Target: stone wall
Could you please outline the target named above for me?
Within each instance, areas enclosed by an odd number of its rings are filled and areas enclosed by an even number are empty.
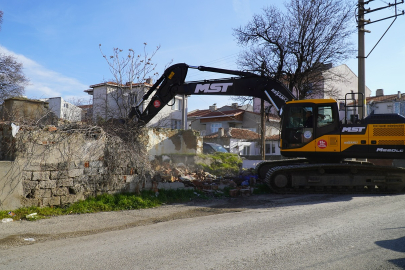
[[[11,132],[11,122],[0,124],[0,159],[11,161],[0,163],[0,210],[13,209],[24,206],[61,206],[82,200],[88,197],[106,193],[137,192],[143,189],[152,189],[153,172],[150,162],[158,154],[170,154],[176,156],[192,156],[202,152],[202,139],[197,132],[156,128],[158,129],[146,129],[135,132],[130,140],[128,134],[125,134],[126,141],[116,136],[111,136],[98,127],[80,126],[82,125],[60,127],[50,126],[43,128],[22,126],[14,138]]]
[[[0,210],[14,209],[23,206],[57,206],[69,204],[88,197],[105,193],[136,192],[145,188],[151,188],[151,171],[145,148],[131,150],[120,138],[108,135],[100,128],[79,127],[66,129],[53,127],[42,129],[27,127],[22,127],[15,138],[6,137],[15,143],[15,160],[11,162],[3,162],[0,166]],[[147,140],[147,136],[140,132],[139,141]],[[11,124],[2,124],[4,130]]]

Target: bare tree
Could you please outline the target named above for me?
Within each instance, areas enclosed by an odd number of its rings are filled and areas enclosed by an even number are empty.
[[[27,84],[29,80],[25,76],[22,70],[23,66],[22,63],[17,62],[13,56],[2,54],[0,54],[0,103],[3,103],[5,99],[12,97],[18,96],[22,96],[24,93],[24,88]],[[3,17],[3,13],[0,9],[0,31]]]
[[[23,67],[22,63],[17,62],[13,56],[2,54],[0,54],[0,103],[3,103],[4,100],[11,97],[20,96],[24,95],[24,87],[28,84],[28,80],[23,73],[22,69]]]
[[[142,54],[136,54],[133,49],[129,49],[126,54],[122,49],[114,48],[112,55],[108,56],[104,54],[101,48],[101,43],[99,46],[101,53],[108,65],[113,78],[110,80],[109,89],[106,94],[101,97],[94,96],[93,98],[104,99],[105,107],[102,111],[106,119],[115,118],[126,119],[131,108],[140,98],[145,90],[145,83],[159,74],[155,72],[156,66],[152,61],[152,59],[160,48],[158,45],[152,52],[148,52],[146,48],[148,44],[144,43],[143,52]]]
[[[324,71],[328,69],[330,63],[340,63],[350,57],[355,52],[349,38],[356,30],[353,19],[351,23],[354,6],[345,0],[289,0],[285,5],[285,12],[271,6],[263,9],[264,13],[260,15],[255,15],[251,21],[245,26],[233,30],[238,43],[247,49],[239,57],[238,64],[241,68],[258,72],[262,72],[285,83],[291,91],[296,93],[298,98],[302,99],[314,96],[319,93],[324,93],[329,90],[324,88],[318,83],[325,80],[322,75]]]

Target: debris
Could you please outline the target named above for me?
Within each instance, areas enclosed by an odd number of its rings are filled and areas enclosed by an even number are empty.
[[[244,170],[239,173],[239,175],[233,175],[217,176],[203,170],[198,166],[172,162],[167,156],[162,156],[160,160],[156,159],[150,163],[155,171],[152,182],[152,191],[154,191],[157,196],[159,189],[166,189],[166,183],[172,185],[176,183],[183,184],[185,188],[192,188],[203,192],[209,196],[215,196],[226,193],[220,190],[230,189],[229,196],[233,197],[242,196],[250,196],[253,192],[253,188],[256,184],[257,180],[257,175],[254,170]]]
[[[34,242],[36,240],[33,238],[24,238],[24,241]]]
[[[3,218],[2,221],[2,223],[6,223],[11,222],[14,220],[11,218]]]
[[[33,213],[26,215],[26,218],[29,219],[36,218],[34,217],[38,214],[36,213]]]
[[[15,137],[18,132],[20,128],[20,127],[16,125],[13,123],[11,123],[12,132],[12,136]]]
[[[15,213],[10,211],[9,213],[8,211],[8,215],[12,217],[16,215]]]

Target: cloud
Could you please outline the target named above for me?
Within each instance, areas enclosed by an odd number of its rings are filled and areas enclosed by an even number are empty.
[[[28,98],[42,98],[72,96],[79,92],[84,97],[83,90],[88,88],[88,86],[80,82],[76,79],[67,77],[57,72],[48,69],[23,55],[15,53],[0,45],[0,53],[14,56],[18,62],[22,62],[24,74],[30,81],[29,85],[25,87],[25,93]]]

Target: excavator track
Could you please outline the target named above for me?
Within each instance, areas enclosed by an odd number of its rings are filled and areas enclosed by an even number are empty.
[[[341,163],[328,163],[318,164],[304,163],[303,159],[295,163],[293,159],[288,162],[267,162],[266,166],[259,164],[257,168],[262,170],[259,176],[264,174],[264,167],[267,171],[264,180],[273,192],[285,194],[298,193],[341,193],[364,194],[388,194],[403,193],[405,190],[405,169],[401,168],[381,166],[375,166],[370,163],[353,162]]]

